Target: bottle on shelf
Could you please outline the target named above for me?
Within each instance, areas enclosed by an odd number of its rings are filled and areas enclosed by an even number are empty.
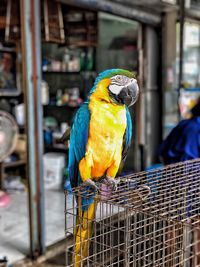
[[[66,48],[63,55],[62,64],[62,70],[63,72],[68,71],[70,57],[69,52],[70,51]]]
[[[58,89],[57,91],[56,98],[56,104],[57,106],[61,106],[62,104],[62,90]]]

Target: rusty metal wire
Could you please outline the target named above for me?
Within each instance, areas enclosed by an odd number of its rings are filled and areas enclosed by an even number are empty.
[[[115,267],[119,266],[148,267],[193,267],[200,266],[200,159],[180,163],[149,171],[132,174],[120,178],[117,191],[112,192],[108,186],[102,184],[100,192],[94,195],[88,188],[81,187],[74,189],[73,195],[66,193],[65,210],[66,208],[66,224],[67,248],[66,258],[67,260],[67,266],[91,266],[100,267],[111,266]],[[91,244],[88,250],[87,256],[83,257],[80,249],[80,263],[76,264],[72,262],[76,253],[74,249],[75,239],[74,231],[78,215],[77,210],[77,204],[84,199],[92,197],[97,209],[94,219],[88,221],[88,228],[91,222],[93,226],[93,235],[86,240]],[[79,226],[82,226],[83,220],[78,220]],[[80,239],[80,243],[87,242]],[[151,193],[148,192],[148,186],[151,190]]]

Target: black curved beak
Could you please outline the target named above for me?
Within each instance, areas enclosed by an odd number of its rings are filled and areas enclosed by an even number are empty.
[[[118,95],[117,97],[120,101],[123,105],[124,104],[129,107],[134,104],[137,100],[139,95],[139,88],[136,80],[134,78],[130,83],[123,88],[122,89]]]

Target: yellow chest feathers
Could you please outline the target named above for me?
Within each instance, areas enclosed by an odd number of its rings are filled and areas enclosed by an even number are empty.
[[[109,97],[107,87],[109,83],[109,79],[106,79],[98,85],[97,88],[91,97],[89,107],[91,115],[90,122],[90,128],[89,133],[90,137],[94,133],[96,136],[99,135],[106,138],[119,139],[123,138],[124,133],[126,128],[126,110],[124,105],[118,105],[112,102]]]
[[[91,96],[89,104],[90,116],[89,133],[85,156],[81,161],[79,165],[81,176],[84,182],[87,178],[94,177],[100,177],[105,174],[112,177],[115,177],[120,165],[122,153],[123,139],[126,127],[126,110],[124,105],[118,105],[112,102],[109,97],[107,88],[104,80],[103,85],[102,82]],[[106,80],[106,83],[109,83],[109,80]]]
[[[114,104],[106,103],[100,103],[96,102],[95,104],[91,103],[90,107],[89,105],[91,111],[90,128],[89,133],[90,131],[90,135],[94,133],[96,135],[102,135],[102,137],[109,138],[122,138],[124,134],[126,127],[126,111],[124,106],[118,106]]]

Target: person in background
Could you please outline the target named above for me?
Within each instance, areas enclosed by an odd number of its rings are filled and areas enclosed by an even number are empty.
[[[180,121],[177,126],[173,129],[163,142],[160,147],[159,151],[159,155],[161,160],[165,165],[175,163],[192,159],[199,158],[200,156],[200,98],[197,103],[191,110],[191,118]]]
[[[164,165],[180,162],[193,159],[200,158],[200,98],[197,103],[191,110],[191,118],[180,121],[176,127],[174,128],[163,142],[160,147],[159,155],[161,160]],[[200,267],[200,210],[195,207],[196,199],[200,192],[198,187],[187,191],[187,199],[188,203],[187,210],[193,210],[191,219],[188,213],[188,218],[199,228],[196,232],[196,244],[192,248],[197,256],[197,263]],[[166,235],[166,239],[169,239],[169,248],[173,249],[174,245],[174,241],[176,237],[176,233],[170,229]],[[188,177],[189,181],[192,178]],[[187,178],[187,174],[185,177]]]
[[[13,59],[11,54],[7,53],[3,53],[2,57],[0,61],[0,88],[9,89],[11,89],[15,87],[15,84],[13,75],[12,71],[13,63]]]

